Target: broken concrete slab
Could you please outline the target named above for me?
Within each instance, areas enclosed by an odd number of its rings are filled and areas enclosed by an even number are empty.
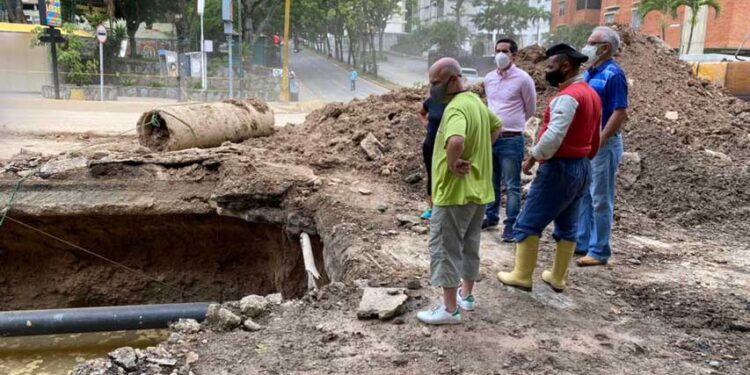
[[[257,317],[265,312],[269,305],[269,301],[265,298],[261,296],[255,295],[250,295],[245,297],[240,300],[240,309],[244,315],[251,317]]]
[[[208,310],[206,317],[206,323],[214,329],[230,331],[235,329],[241,325],[241,318],[227,309],[224,308],[217,304],[210,304]]]
[[[384,156],[382,151],[383,145],[372,133],[368,133],[362,141],[361,140],[360,146],[365,152],[369,160],[379,160]]]
[[[117,365],[128,371],[132,371],[136,370],[137,366],[137,358],[135,350],[131,347],[123,347],[109,353],[110,359]]]
[[[66,172],[72,171],[78,169],[86,168],[88,165],[88,159],[81,157],[75,157],[77,158],[54,160],[46,163],[42,165],[38,172],[38,174],[41,178],[64,177]]]
[[[405,289],[401,288],[365,288],[358,310],[357,315],[358,319],[372,319],[377,318],[381,320],[386,320],[405,313],[406,309],[406,302],[409,298],[405,293]]]

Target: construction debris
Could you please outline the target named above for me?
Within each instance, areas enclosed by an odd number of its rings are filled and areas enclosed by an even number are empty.
[[[358,319],[368,319],[377,318],[381,320],[386,320],[405,313],[405,304],[408,298],[404,289],[398,288],[365,288],[357,313]]]

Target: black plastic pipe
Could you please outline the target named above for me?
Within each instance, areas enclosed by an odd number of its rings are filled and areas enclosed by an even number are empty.
[[[170,323],[177,321],[181,318],[194,319],[200,322],[205,319],[209,303],[185,303],[178,304],[140,305],[41,310],[12,311],[0,312],[0,337],[45,335],[54,334],[114,331],[167,328]]]

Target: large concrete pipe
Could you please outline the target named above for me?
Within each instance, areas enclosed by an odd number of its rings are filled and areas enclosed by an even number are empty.
[[[0,312],[0,337],[45,335],[52,334],[95,332],[167,328],[170,323],[175,322],[182,318],[203,321],[207,313],[209,303],[186,303],[180,304],[142,305],[62,309],[15,311]]]
[[[270,136],[274,131],[274,112],[262,101],[252,100],[229,100],[218,103],[204,103],[162,106],[144,113],[140,118],[137,125],[137,130],[140,144],[154,151],[172,151],[196,147],[201,148],[216,147],[227,141],[240,142],[252,137]]]

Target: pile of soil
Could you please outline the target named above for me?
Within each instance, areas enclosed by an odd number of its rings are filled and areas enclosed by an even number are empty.
[[[746,229],[750,218],[750,114],[750,105],[733,96],[724,89],[709,82],[695,77],[689,64],[682,61],[658,39],[629,29],[621,29],[621,50],[616,59],[625,72],[630,86],[629,97],[629,119],[623,130],[626,152],[637,153],[640,165],[634,182],[618,191],[619,207],[626,209],[632,208],[658,219],[674,218],[682,225],[698,225],[713,222],[740,226],[736,229]],[[544,83],[544,51],[539,47],[530,47],[519,52],[518,65],[532,75],[540,94],[538,116],[542,116],[546,104],[555,91]]]
[[[655,219],[674,219],[680,224],[689,226],[716,223],[741,231],[750,227],[750,106],[724,89],[693,75],[690,65],[682,61],[658,39],[629,29],[621,29],[621,50],[616,59],[626,73],[630,87],[629,98],[629,119],[623,129],[627,162],[628,184],[620,183],[618,194],[618,210],[642,212]],[[416,120],[415,113],[427,93],[422,90],[404,89],[379,96],[374,96],[346,104],[334,103],[312,113],[302,127],[286,129],[273,137],[277,141],[249,140],[252,145],[278,150],[282,158],[311,166],[319,170],[349,168],[378,174],[386,181],[393,182],[397,190],[421,193],[423,173],[421,146],[426,130]],[[544,80],[545,55],[542,47],[530,47],[519,51],[517,64],[534,78],[539,94],[537,115],[542,118],[547,103],[556,90],[547,86]],[[373,158],[363,149],[362,144],[371,132],[383,157]],[[481,86],[472,90],[483,96]]]
[[[396,190],[409,191],[423,191],[424,173],[421,148],[427,129],[418,122],[416,114],[426,96],[424,90],[404,89],[378,96],[371,96],[364,100],[354,100],[348,104],[332,103],[309,114],[303,126],[289,126],[277,132],[270,143],[267,139],[249,139],[246,144],[278,152],[283,160],[310,166],[319,172],[336,169],[353,169],[378,174],[380,179],[402,186]]]

